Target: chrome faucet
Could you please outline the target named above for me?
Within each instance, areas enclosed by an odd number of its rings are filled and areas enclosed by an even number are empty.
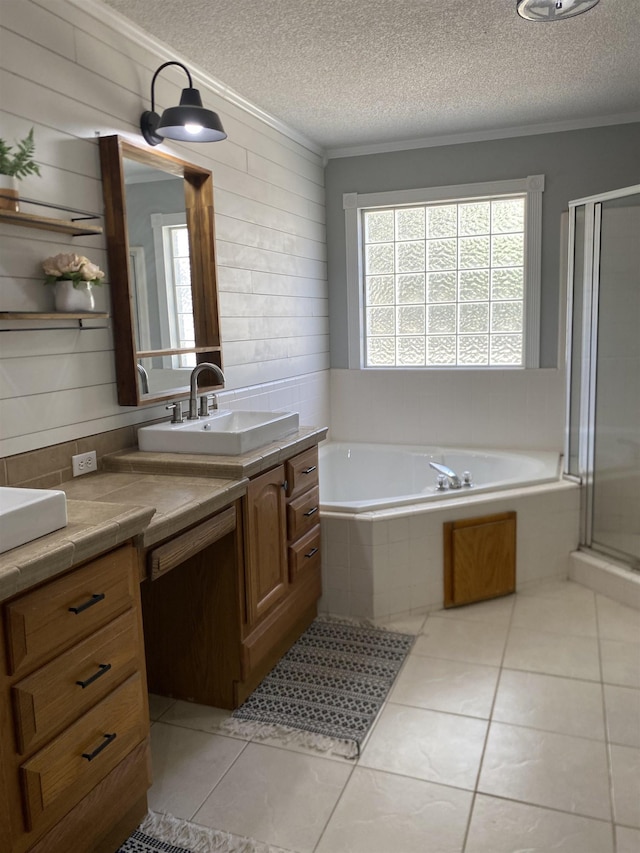
[[[137,362],[136,365],[137,370],[140,375],[142,390],[143,394],[149,394],[149,377],[146,369],[141,363]]]
[[[462,482],[456,473],[448,467],[442,464],[429,461],[429,465],[441,475],[447,478],[449,482],[449,488],[454,489],[462,489]]]
[[[216,365],[212,363],[204,362],[197,365],[192,371],[190,379],[190,390],[189,409],[188,420],[199,419],[197,395],[197,380],[200,374],[206,370],[211,370],[216,376],[221,384],[224,385],[225,379],[222,370]]]

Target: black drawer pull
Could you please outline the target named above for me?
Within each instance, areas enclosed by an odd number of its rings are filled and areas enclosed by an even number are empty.
[[[85,602],[77,607],[72,607],[68,608],[69,612],[76,614],[76,615],[84,611],[101,601],[105,598],[105,594],[103,593],[92,595],[90,599]]]
[[[86,759],[90,762],[112,742],[116,737],[116,733],[102,735],[104,740],[93,752],[89,753],[83,753],[82,757]]]
[[[317,466],[314,465],[306,469],[303,469],[302,472],[304,474],[309,474],[313,472],[317,469]]]
[[[98,664],[99,668],[94,674],[84,681],[77,681],[74,683],[84,689],[95,681],[111,669],[112,665],[110,664]]]
[[[286,480],[285,479],[281,485],[282,485],[283,490],[287,491],[288,489],[288,481]]]
[[[318,510],[318,506],[317,506],[304,513],[304,516],[307,517],[311,516],[317,512]]]
[[[311,551],[304,555],[306,557],[304,558],[309,558],[313,557],[317,552],[318,554],[318,549],[319,548],[315,547],[311,549]]]

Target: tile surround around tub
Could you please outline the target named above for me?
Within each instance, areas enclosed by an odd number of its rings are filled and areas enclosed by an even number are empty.
[[[564,439],[565,407],[565,380],[563,371],[554,369],[522,370],[433,370],[429,371],[393,370],[353,370],[331,369],[331,432],[334,440],[426,445],[552,450],[562,451]]]
[[[443,606],[443,523],[513,510],[517,511],[517,552],[516,580],[519,591],[543,579],[567,578],[569,554],[577,547],[579,531],[580,488],[572,483],[560,481],[552,484],[475,496],[473,502],[448,504],[446,500],[392,510],[352,515],[329,513],[322,513],[322,539],[323,595],[319,605],[321,612],[363,618],[389,617],[400,614],[423,613]]]

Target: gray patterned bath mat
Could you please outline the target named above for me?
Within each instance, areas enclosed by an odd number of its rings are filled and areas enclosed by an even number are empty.
[[[267,736],[276,727],[298,730],[347,745],[346,757],[355,757],[414,641],[413,636],[347,622],[316,619],[243,704],[233,712],[231,721],[242,721],[265,725]],[[260,734],[259,729],[254,729],[252,735]]]

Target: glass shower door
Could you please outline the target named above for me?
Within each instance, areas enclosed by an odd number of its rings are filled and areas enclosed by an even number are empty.
[[[590,486],[591,496],[587,526],[591,528],[591,546],[640,569],[640,194],[600,201],[594,207],[593,300],[594,368],[593,431],[592,436],[593,468]]]

